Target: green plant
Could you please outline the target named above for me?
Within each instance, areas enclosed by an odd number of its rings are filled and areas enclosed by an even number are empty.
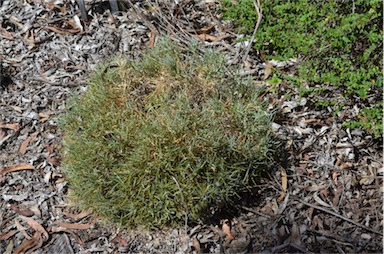
[[[376,105],[375,107],[366,108],[362,109],[358,116],[359,120],[355,120],[346,122],[343,124],[345,127],[354,128],[363,126],[366,130],[368,130],[372,133],[377,137],[381,135],[382,133],[382,125],[383,107],[381,103],[380,105]]]
[[[149,228],[183,224],[185,220],[194,221],[209,217],[210,209],[232,197],[249,186],[259,173],[267,168],[277,144],[272,141],[270,125],[271,116],[258,99],[259,89],[249,80],[244,79],[226,67],[223,56],[211,52],[200,57],[195,47],[182,50],[170,41],[161,40],[155,48],[149,51],[138,61],[119,59],[99,68],[90,80],[87,92],[82,96],[72,99],[61,122],[64,133],[64,164],[73,199],[83,208],[91,208],[98,214],[125,227],[141,225]]]
[[[318,1],[314,0],[282,1],[277,0],[271,1],[263,0],[261,4],[263,12],[263,18],[256,34],[254,47],[259,50],[266,59],[285,60],[291,58],[300,58],[301,62],[297,73],[297,77],[308,82],[310,88],[325,84],[340,88],[345,96],[346,100],[356,100],[355,104],[363,108],[364,100],[368,97],[375,97],[375,104],[370,106],[374,112],[378,111],[382,102],[383,82],[381,69],[383,56],[382,27],[382,1],[376,0],[367,1],[363,0],[357,0],[352,2],[344,1]],[[242,31],[246,31],[250,34],[254,28],[256,16],[252,0],[239,0],[237,4],[227,0],[223,0],[224,17],[233,20]],[[380,123],[368,128],[366,124],[349,125],[355,127],[362,127],[378,136],[382,133],[382,117],[377,114],[364,114],[369,122],[375,122]],[[248,22],[244,22],[240,17],[251,17]],[[351,120],[360,123],[357,119]],[[311,90],[306,90],[306,95]]]
[[[235,4],[233,1],[229,0],[223,0],[223,8],[222,8],[225,12],[224,14],[226,19],[230,19],[236,21],[236,23],[240,25],[238,28],[239,33],[240,32],[248,32],[252,31],[257,20],[257,18],[255,14],[255,12],[252,1],[237,1]]]

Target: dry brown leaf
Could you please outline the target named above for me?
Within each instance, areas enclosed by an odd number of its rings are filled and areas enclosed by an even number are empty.
[[[31,134],[28,138],[23,141],[19,149],[19,152],[24,155],[31,140],[32,142],[36,137],[38,133],[39,132],[35,132]]]
[[[65,5],[63,7],[57,6],[55,7],[59,7],[58,8],[62,14],[62,16],[66,16],[68,14],[68,10]]]
[[[284,168],[280,166],[281,175],[282,183],[282,190],[280,196],[278,200],[280,202],[284,199],[287,188],[288,182],[287,178],[287,174]]]
[[[202,34],[206,34],[210,32],[211,32],[214,27],[214,25],[210,25],[210,26],[198,29],[190,30],[186,30],[191,33]]]
[[[60,161],[61,161],[59,158],[55,157],[48,157],[47,160],[49,163],[55,166],[56,166],[60,165]]]
[[[298,123],[302,123],[309,124],[319,123],[319,119],[314,119],[316,118],[312,119],[307,119],[299,121],[298,122]]]
[[[15,38],[14,33],[5,31],[4,29],[2,32],[1,30],[1,33],[2,37],[9,40],[13,40]]]
[[[194,247],[196,252],[199,253],[201,253],[201,248],[200,243],[196,237],[193,237],[192,241],[193,247]]]
[[[337,157],[337,159],[335,165],[338,166],[339,166],[344,162],[345,156],[344,154],[339,154]]]
[[[152,32],[150,33],[149,44],[149,48],[153,48],[155,44],[156,34],[157,33]]]
[[[19,149],[19,153],[23,155],[26,153],[26,150],[29,144],[29,143],[31,140],[32,139],[30,135],[29,137],[24,140],[21,145]]]
[[[270,63],[267,62],[264,67],[264,74],[263,78],[264,80],[269,79],[267,78],[271,75],[273,67]]]
[[[228,240],[231,241],[235,238],[232,236],[230,227],[227,223],[227,221],[224,221],[223,225],[222,226],[222,230],[226,235]]]
[[[55,233],[60,232],[64,232],[69,233],[78,244],[82,246],[84,245],[84,243],[79,236],[72,231],[69,230],[65,228],[60,226],[56,227],[57,226],[52,226],[49,231],[49,232],[53,232]]]
[[[34,251],[38,249],[43,245],[44,241],[43,237],[42,236],[41,232],[36,231],[33,237],[36,241],[35,247],[34,245],[28,252],[31,253],[35,252]]]
[[[343,187],[339,186],[338,187],[336,191],[335,190],[334,196],[332,200],[332,203],[333,207],[337,208],[339,204],[340,198],[343,191]]]
[[[54,151],[53,147],[48,144],[44,145],[45,148],[49,154],[52,154]]]
[[[11,204],[11,206],[10,206],[13,211],[18,214],[21,215],[29,217],[34,215],[34,214],[31,210],[27,209],[22,209],[24,210],[19,209],[19,207],[15,204]]]
[[[56,181],[55,179],[55,184],[59,184],[65,182],[65,178],[63,177],[58,177]]]
[[[85,230],[90,228],[94,225],[92,224],[82,224],[70,223],[58,221],[54,222],[53,224],[69,229],[72,229]]]
[[[64,215],[75,220],[79,220],[84,218],[88,216],[92,213],[92,210],[88,210],[77,214],[75,214],[64,211],[61,213]]]
[[[19,124],[6,124],[4,125],[0,125],[0,128],[8,129],[12,129],[13,130],[18,131],[20,127]]]
[[[128,241],[124,239],[119,235],[116,235],[116,237],[112,239],[112,243],[117,244],[118,244],[124,247],[128,246]]]
[[[353,164],[350,162],[347,162],[343,163],[340,167],[340,169],[345,170],[347,170],[353,168]]]
[[[12,172],[24,170],[33,170],[35,169],[33,165],[26,163],[19,163],[21,164],[16,164],[9,167],[5,168],[4,169],[0,171],[0,174],[6,174]]]
[[[41,119],[40,118],[40,122],[44,123],[45,122],[49,119],[49,115],[47,115],[43,113],[40,113],[38,114]]]
[[[35,239],[26,239],[26,240],[21,243],[21,244],[16,247],[13,253],[13,254],[17,254],[24,253],[28,250],[36,246],[37,242]]]
[[[3,241],[8,239],[20,231],[17,230],[12,230],[8,232],[1,235],[0,236],[0,240]]]
[[[45,239],[48,239],[49,237],[48,233],[42,225],[40,224],[35,220],[31,218],[24,216],[20,215],[18,216],[22,219],[30,226],[36,231],[42,233],[44,235]]]
[[[28,209],[24,209],[22,210],[18,210],[17,214],[18,213],[20,215],[27,216],[25,217],[30,217],[34,215],[34,212]]]
[[[324,189],[319,192],[322,194],[323,198],[328,199],[329,195],[329,190],[328,189]]]
[[[340,174],[340,173],[335,171],[335,172],[332,173],[332,177],[333,181],[335,184],[336,185],[338,185],[338,183],[337,179]]]
[[[313,221],[313,226],[316,227],[316,226],[318,227],[320,231],[324,231],[324,225],[322,219],[317,215],[316,214],[313,218],[312,223]]]
[[[227,37],[225,36],[220,36],[218,37],[203,33],[201,34],[196,35],[194,36],[202,40],[204,40],[206,41],[207,40],[215,42],[220,41],[225,38]]]
[[[45,5],[44,3],[44,6],[48,9],[52,10],[57,6],[53,3],[48,3],[50,2],[46,3],[45,2],[44,0]]]
[[[51,232],[56,233],[61,232],[65,232],[69,231],[65,228],[60,226],[52,226],[48,228],[48,231]]]

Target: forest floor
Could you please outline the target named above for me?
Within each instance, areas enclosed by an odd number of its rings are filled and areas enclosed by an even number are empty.
[[[235,33],[230,22],[222,22],[219,3],[214,1],[183,1],[177,5],[173,2],[144,1],[129,5],[122,12],[112,16],[108,8],[108,1],[89,4],[90,21],[79,20],[80,13],[73,1],[17,1],[4,0],[0,2],[0,212],[0,253],[288,253],[292,252],[315,253],[382,253],[383,223],[383,150],[382,139],[377,139],[359,129],[350,130],[342,127],[342,116],[354,113],[353,103],[336,113],[331,108],[315,109],[314,102],[323,98],[299,97],[299,91],[283,82],[271,88],[267,81],[266,64],[260,60],[256,51],[237,41],[245,36]],[[79,211],[65,198],[70,187],[65,178],[65,169],[61,165],[62,133],[56,124],[71,95],[85,93],[87,86],[86,79],[98,63],[109,59],[114,55],[138,58],[143,51],[152,47],[159,35],[167,36],[182,46],[199,39],[200,50],[215,49],[226,55],[231,63],[241,68],[244,76],[252,77],[257,84],[266,87],[262,96],[269,104],[269,110],[276,112],[272,128],[283,145],[280,157],[253,191],[214,214],[211,220],[201,224],[150,232],[136,229],[123,230],[104,222],[89,211]],[[270,62],[275,69],[293,72],[300,61]],[[226,231],[226,225],[230,225],[232,237]],[[341,91],[334,89],[334,95],[340,95]],[[153,5],[151,9],[145,8],[149,4]],[[288,100],[285,93],[291,94]]]

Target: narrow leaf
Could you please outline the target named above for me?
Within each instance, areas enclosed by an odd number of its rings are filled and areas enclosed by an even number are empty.
[[[6,174],[12,172],[24,170],[33,170],[35,169],[33,165],[26,163],[19,163],[21,164],[16,164],[9,167],[5,168],[4,169],[0,171],[0,174]]]

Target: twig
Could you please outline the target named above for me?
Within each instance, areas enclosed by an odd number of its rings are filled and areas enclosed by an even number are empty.
[[[133,4],[131,0],[127,0],[127,1],[133,10],[133,13],[140,22],[142,22],[147,26],[150,31],[156,35],[158,35],[160,34],[156,27],[148,20],[140,9]]]
[[[305,205],[322,211],[329,214],[334,215],[334,216],[344,220],[353,224],[359,227],[376,234],[383,236],[383,233],[368,227],[364,225],[354,221],[346,217],[335,212],[331,211],[319,206],[308,203],[295,196],[291,196],[295,199]]]
[[[340,236],[340,235],[330,233],[326,231],[318,231],[310,229],[307,229],[307,231],[312,233],[321,235],[328,238],[331,238],[331,240],[337,240],[339,242],[343,242],[344,246],[346,242],[352,246],[354,246],[351,244],[356,242],[354,241],[356,240],[348,238]]]
[[[260,0],[255,0],[253,1],[256,12],[258,16],[257,22],[255,27],[253,33],[252,37],[249,43],[243,56],[242,60],[245,61],[248,54],[253,43],[255,39],[256,32],[261,22],[262,16],[262,9],[260,4]]]
[[[253,209],[248,208],[244,206],[241,206],[241,208],[243,208],[245,210],[261,216],[265,217],[269,219],[272,217],[266,214],[264,214],[260,212]]]

